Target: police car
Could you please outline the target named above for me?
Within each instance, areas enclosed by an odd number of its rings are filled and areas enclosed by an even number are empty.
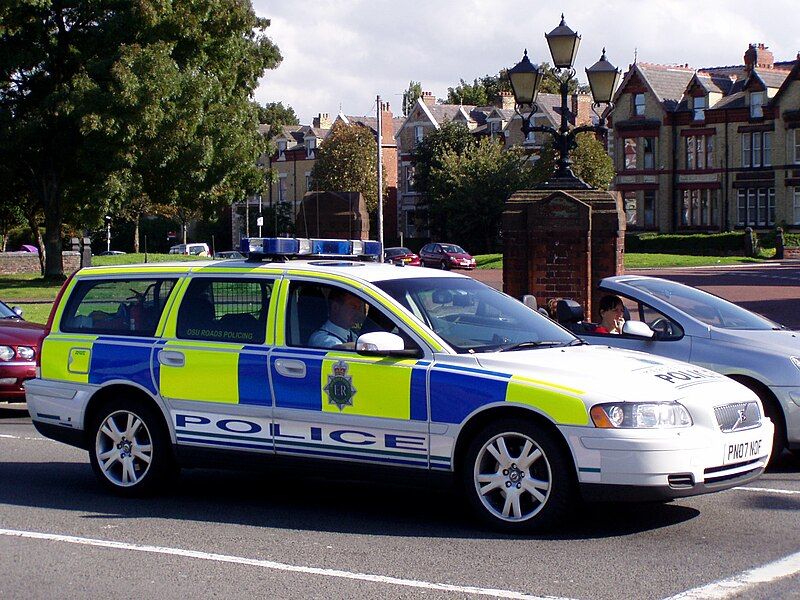
[[[587,345],[564,328],[508,296],[461,274],[351,259],[381,257],[380,244],[374,242],[295,239],[245,239],[248,260],[83,268],[66,282],[52,309],[37,376],[26,385],[28,406],[36,428],[45,436],[88,450],[92,467],[103,485],[125,496],[154,490],[184,465],[207,461],[237,465],[242,457],[270,460],[293,457],[452,473],[478,516],[506,531],[527,531],[556,525],[580,499],[666,500],[721,490],[752,481],[761,474],[769,457],[774,427],[755,394],[728,378],[700,367],[641,353]]]

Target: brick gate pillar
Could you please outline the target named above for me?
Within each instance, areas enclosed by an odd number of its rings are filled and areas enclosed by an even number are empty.
[[[596,312],[597,287],[601,278],[623,273],[625,220],[619,193],[594,190],[528,190],[514,193],[506,202],[503,217],[504,262],[503,267],[504,291],[519,299],[525,294],[533,294],[540,306],[546,306],[548,300],[559,297],[573,298],[583,306],[587,319],[591,319]]]

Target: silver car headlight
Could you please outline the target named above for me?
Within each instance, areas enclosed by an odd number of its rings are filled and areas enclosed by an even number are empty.
[[[797,367],[800,368],[800,357],[794,356],[790,356],[790,359],[793,364]]]
[[[17,346],[17,352],[22,359],[27,360],[31,360],[34,358],[35,352],[32,347],[22,346]]]
[[[603,428],[620,428],[643,429],[666,428],[681,428],[691,426],[693,423],[688,411],[684,406],[676,402],[667,403],[612,403],[595,405],[590,412],[593,421],[596,427]]]
[[[9,361],[13,359],[15,353],[12,347],[2,345],[0,348],[0,360],[5,361]]]

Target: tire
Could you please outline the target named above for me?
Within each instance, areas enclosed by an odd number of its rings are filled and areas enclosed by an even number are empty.
[[[446,261],[442,261],[440,264],[440,269],[443,270],[449,270],[449,266]]]
[[[510,533],[526,533],[553,529],[568,515],[578,499],[577,482],[573,462],[551,432],[531,422],[517,419],[502,419],[489,424],[474,437],[468,446],[460,474],[463,490],[471,508],[480,519],[494,529]]]
[[[90,462],[96,476],[105,487],[123,496],[136,496],[153,492],[163,485],[169,476],[177,475],[177,468],[172,451],[170,440],[162,415],[150,405],[135,398],[113,400],[103,405],[91,423],[89,445]]]

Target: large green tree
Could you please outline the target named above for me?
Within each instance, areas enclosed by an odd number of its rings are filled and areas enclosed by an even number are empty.
[[[265,144],[257,132],[257,114],[250,97],[265,69],[276,67],[280,60],[279,52],[264,33],[270,21],[256,17],[249,2],[241,0],[202,0],[173,3],[160,0],[10,0],[0,5],[0,163],[5,165],[1,182],[21,182],[29,192],[19,200],[40,206],[44,215],[47,276],[62,277],[61,238],[64,222],[87,227],[95,225],[106,212],[117,214],[124,205],[158,203],[208,212],[216,205],[227,203],[263,185],[255,163]]]
[[[448,88],[448,94],[446,100],[447,104],[459,104],[479,106],[485,106],[491,104],[501,92],[512,92],[511,87],[505,70],[501,70],[498,75],[488,75],[474,79],[472,84],[467,83],[463,78],[458,86]],[[560,94],[560,83],[556,76],[554,68],[544,61],[541,65],[546,72],[539,91],[543,93]],[[588,91],[587,86],[580,86],[576,78],[571,78],[568,83],[569,93],[573,93],[577,91]]]
[[[283,102],[270,102],[263,106],[258,106],[258,119],[260,124],[267,124],[271,126],[270,133],[273,135],[279,133],[284,125],[300,125],[299,120],[294,110],[291,106],[284,107]]]
[[[364,196],[367,209],[371,213],[376,211],[378,199],[377,170],[377,144],[374,134],[369,128],[359,125],[349,125],[338,121],[333,127],[317,151],[317,160],[312,172],[312,177],[314,189],[324,191],[359,192]],[[383,189],[387,190],[385,168],[382,174],[383,182]]]
[[[572,168],[573,173],[595,189],[608,190],[615,174],[613,162],[603,146],[593,133],[585,132],[577,135],[575,139],[575,146],[569,154],[573,162]],[[551,177],[555,169],[555,160],[556,152],[552,144],[547,144],[540,152],[540,157],[536,164],[537,177],[542,181]]]
[[[438,165],[431,169],[428,206],[431,217],[445,222],[444,239],[462,244],[472,253],[497,251],[499,245],[500,222],[505,201],[513,192],[531,187],[535,183],[537,174],[530,164],[524,151],[517,147],[505,150],[502,144],[489,138],[482,138],[479,142],[460,153],[452,149],[442,154]]]
[[[419,98],[421,97],[423,92],[421,82],[410,81],[407,89],[403,94],[402,107],[403,115],[408,116]]]

